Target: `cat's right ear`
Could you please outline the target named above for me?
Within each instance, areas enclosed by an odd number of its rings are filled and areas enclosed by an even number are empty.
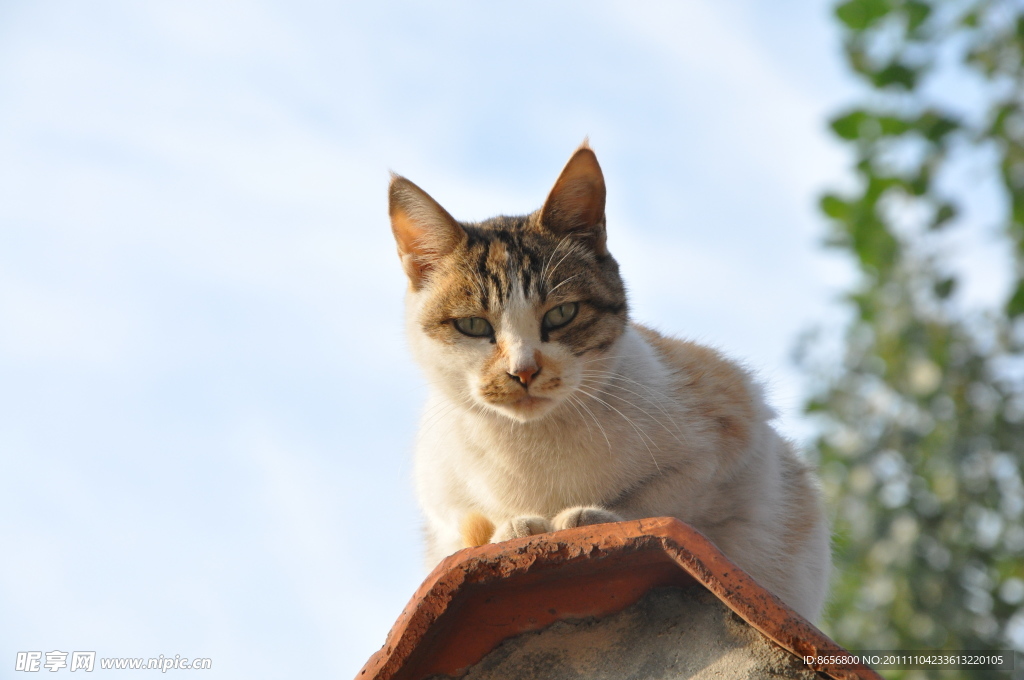
[[[411,181],[392,173],[389,189],[389,213],[401,263],[414,289],[419,289],[423,283],[427,274],[440,258],[450,253],[467,239],[466,233],[453,217],[431,197]]]

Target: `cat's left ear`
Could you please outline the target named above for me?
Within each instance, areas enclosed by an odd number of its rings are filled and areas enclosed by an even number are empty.
[[[557,234],[576,234],[588,238],[598,255],[606,255],[605,208],[606,191],[603,175],[595,154],[586,139],[569,160],[551,191],[541,211],[541,225]]]
[[[430,196],[416,185],[403,177],[393,174],[389,188],[389,212],[393,231],[402,265],[414,289],[420,288],[429,272],[439,259],[452,252],[467,239],[466,233],[453,217]]]

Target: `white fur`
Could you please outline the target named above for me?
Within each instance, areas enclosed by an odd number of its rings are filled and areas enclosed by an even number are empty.
[[[751,445],[728,465],[700,427],[695,405],[673,395],[680,378],[636,328],[631,325],[604,355],[577,358],[556,342],[541,343],[537,312],[528,300],[514,299],[495,323],[496,340],[506,348],[509,372],[541,353],[546,364],[560,366],[559,375],[543,374],[541,379],[561,378],[561,387],[547,394],[552,400],[530,410],[489,403],[477,393],[482,367],[496,349],[487,339],[465,338],[449,345],[426,336],[418,326],[426,294],[410,290],[407,307],[409,336],[414,354],[426,372],[432,386],[416,445],[415,466],[416,486],[427,527],[427,564],[431,566],[462,547],[459,526],[469,512],[480,512],[500,526],[496,539],[579,523],[579,507],[591,508],[611,519],[672,515],[690,524],[712,539],[729,557],[805,617],[816,620],[825,599],[830,567],[828,530],[816,498],[795,507],[782,480],[782,467],[793,452],[768,423],[774,415],[764,403],[760,388],[737,368],[756,404]],[[814,512],[811,535],[797,550],[785,540],[783,529],[807,506]]]

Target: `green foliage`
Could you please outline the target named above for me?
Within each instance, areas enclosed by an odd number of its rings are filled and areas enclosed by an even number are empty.
[[[860,271],[859,281],[847,297],[854,313],[846,334],[842,366],[820,365],[802,359],[817,388],[806,409],[823,425],[817,445],[825,491],[835,515],[837,577],[826,624],[840,643],[851,649],[995,649],[1024,648],[1024,192],[1024,5],[1014,0],[847,0],[836,7],[849,68],[863,79],[866,91],[861,104],[831,120],[832,131],[855,152],[856,190],[824,195],[819,206],[831,225],[827,243],[848,253]],[[972,218],[963,208],[973,187],[944,181],[953,165],[968,157],[975,167],[989,163],[1004,200],[1001,229],[1016,279],[998,309],[967,309],[958,297],[958,277],[941,258],[940,241]],[[978,88],[969,102],[957,101],[929,83],[948,72]],[[989,673],[966,670],[942,677],[990,677]],[[913,672],[888,671],[890,678],[925,677]]]

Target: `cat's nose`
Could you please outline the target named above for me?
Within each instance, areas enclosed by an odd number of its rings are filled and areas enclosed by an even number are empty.
[[[528,387],[533,380],[538,376],[542,368],[536,366],[521,368],[514,373],[509,373],[508,375],[525,387]]]

